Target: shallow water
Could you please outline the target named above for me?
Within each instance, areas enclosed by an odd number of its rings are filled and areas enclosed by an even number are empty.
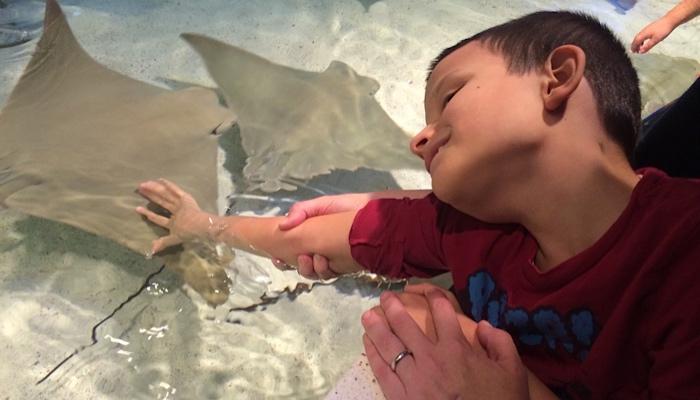
[[[212,309],[185,288],[172,273],[108,241],[57,223],[24,216],[11,210],[0,211],[0,345],[0,387],[7,398],[321,398],[361,352],[359,317],[362,311],[376,303],[377,285],[345,279],[295,295],[284,294],[275,302],[246,310]],[[530,11],[566,7],[588,11],[606,21],[627,44],[647,22],[662,15],[675,1],[640,2],[546,1],[497,2],[444,0],[326,1],[285,0],[265,1],[126,1],[66,0],[61,3],[78,40],[100,63],[135,78],[164,86],[170,80],[213,85],[197,56],[177,36],[182,32],[197,32],[216,37],[292,67],[321,71],[335,58],[349,64],[361,74],[374,77],[383,85],[375,97],[406,131],[417,131],[422,125],[422,96],[425,68],[439,50],[486,27]],[[313,180],[295,192],[272,198],[258,193],[233,194],[233,211],[282,212],[294,200],[318,194],[389,187],[427,187],[426,175],[398,171],[391,174],[362,170],[354,173],[340,172]],[[6,99],[30,56],[38,35],[43,6],[41,2],[0,0],[0,60],[0,105]],[[236,295],[252,297],[287,279],[271,272],[269,263],[253,256],[240,255],[229,271]],[[700,57],[698,21],[682,27],[654,50],[664,59],[683,58],[697,62]],[[668,78],[650,70],[640,72],[656,97],[668,100],[664,89],[693,79],[689,72],[670,73]],[[241,177],[221,172],[220,193],[234,193]],[[42,382],[35,384],[75,351],[80,350]],[[222,213],[228,203],[222,195]]]

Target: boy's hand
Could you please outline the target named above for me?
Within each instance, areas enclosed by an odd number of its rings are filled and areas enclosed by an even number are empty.
[[[142,215],[155,224],[169,230],[169,234],[152,241],[151,254],[155,254],[169,247],[177,245],[186,241],[206,236],[210,224],[206,213],[202,212],[195,200],[175,184],[164,179],[144,182],[139,185],[138,192],[147,199],[171,213],[169,217],[158,214],[142,206],[136,207],[136,212]]]
[[[529,399],[527,373],[520,360],[513,341],[506,332],[492,327],[486,322],[479,322],[476,331],[478,342],[470,344],[463,334],[451,303],[439,290],[428,292],[428,301],[437,337],[433,341],[421,331],[395,294],[388,292],[382,294],[380,304],[384,318],[372,309],[363,315],[362,322],[365,329],[363,340],[370,365],[387,399],[420,399],[424,398],[449,399],[460,398],[464,400],[474,398]],[[392,371],[391,365],[396,356],[406,349],[412,353],[401,359]]]
[[[632,51],[638,53],[645,53],[668,36],[676,26],[665,18],[661,18],[648,25],[639,32],[632,41],[631,48]]]

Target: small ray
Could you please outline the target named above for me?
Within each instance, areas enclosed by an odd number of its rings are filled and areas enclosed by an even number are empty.
[[[270,192],[295,189],[294,180],[304,180],[339,169],[353,171],[361,167],[386,171],[397,169],[422,169],[421,165],[408,149],[409,137],[387,114],[373,96],[379,89],[379,83],[374,79],[360,75],[348,65],[340,61],[334,61],[322,72],[305,71],[277,64],[242,49],[208,37],[196,34],[182,34],[183,38],[201,55],[212,78],[223,93],[228,105],[238,116],[242,145],[248,157],[243,172],[252,188]]]

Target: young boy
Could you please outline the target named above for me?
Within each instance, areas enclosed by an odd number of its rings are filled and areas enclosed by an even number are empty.
[[[510,332],[524,363],[542,381],[563,396],[586,398],[699,397],[700,335],[697,262],[700,257],[700,183],[668,177],[654,169],[634,171],[628,163],[640,125],[640,101],[637,76],[621,44],[607,28],[588,16],[565,12],[540,12],[488,29],[445,50],[435,62],[428,78],[425,98],[426,126],[411,142],[411,149],[424,160],[431,177],[433,193],[423,198],[381,199],[368,202],[363,208],[314,217],[291,230],[279,230],[280,218],[218,217],[201,212],[191,197],[167,180],[142,183],[140,192],[172,213],[170,218],[154,214],[141,206],[137,211],[156,224],[170,229],[170,234],[153,242],[153,253],[184,241],[205,239],[223,242],[295,264],[299,255],[325,255],[331,272],[341,274],[364,269],[394,277],[430,276],[450,270],[457,299],[466,315]],[[386,359],[403,384],[408,383],[405,356]]]

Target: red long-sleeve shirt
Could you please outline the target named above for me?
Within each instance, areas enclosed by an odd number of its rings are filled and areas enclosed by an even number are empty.
[[[349,238],[354,260],[374,272],[395,277],[417,276],[425,277],[451,270],[454,282],[454,290],[465,314],[476,320],[487,319],[495,326],[508,331],[515,340],[524,363],[549,386],[565,397],[584,398],[663,398],[700,399],[700,181],[670,178],[658,170],[646,169],[623,213],[601,238],[589,248],[545,273],[540,273],[533,263],[537,248],[536,240],[521,226],[489,224],[463,214],[431,195],[419,200],[385,199],[371,202],[359,212],[352,226]]]

